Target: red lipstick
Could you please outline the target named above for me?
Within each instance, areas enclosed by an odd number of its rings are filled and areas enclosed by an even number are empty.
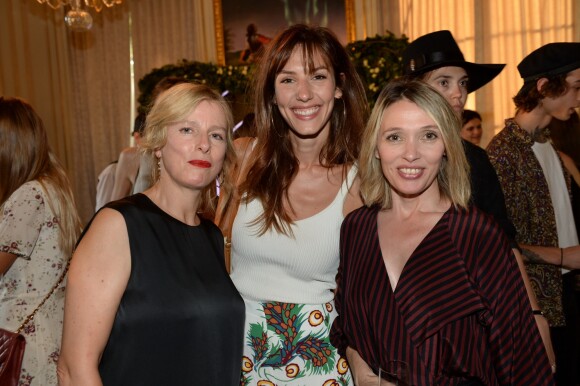
[[[189,163],[194,166],[196,166],[202,168],[210,168],[212,164],[210,162],[202,160],[193,160],[189,161]]]

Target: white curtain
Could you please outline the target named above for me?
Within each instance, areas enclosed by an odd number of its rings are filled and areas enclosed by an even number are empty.
[[[73,113],[72,124],[68,133],[74,145],[70,170],[74,180],[79,209],[85,221],[94,212],[96,177],[101,170],[112,161],[116,160],[121,149],[127,145],[128,134],[131,126],[129,105],[130,97],[130,85],[128,7],[124,4],[110,9],[106,9],[99,13],[92,12],[94,25],[89,33],[82,33],[67,31],[67,46],[69,51],[71,72],[68,81],[71,85],[69,107]]]
[[[63,21],[64,13],[41,6],[34,1],[0,1],[0,96],[17,96],[25,99],[32,104],[44,121],[53,148],[63,161],[68,164],[69,160],[68,156],[72,150],[63,132],[67,114],[66,101],[68,81],[61,81],[63,74],[69,74],[69,68],[66,35]]]
[[[211,1],[173,0],[168,1],[150,0],[133,0],[131,4],[132,26],[135,77],[137,81],[150,71],[168,64],[173,64],[184,59],[203,62],[216,62],[216,43],[213,16],[213,6]]]
[[[482,144],[485,146],[496,132],[502,129],[506,118],[513,116],[514,110],[512,99],[522,85],[522,81],[517,71],[517,65],[527,54],[546,43],[558,41],[580,41],[580,0],[418,0],[364,0],[355,2],[356,27],[357,39],[384,33],[389,30],[398,35],[405,34],[411,41],[420,36],[433,31],[444,29],[450,30],[457,41],[466,59],[478,63],[507,63],[506,67],[499,76],[489,84],[468,97],[467,107],[479,111],[483,116],[484,133]]]
[[[0,95],[17,96],[28,100],[43,119],[48,131],[50,144],[65,165],[73,185],[79,211],[85,223],[94,212],[96,180],[99,172],[110,162],[117,159],[120,151],[130,143],[135,103],[138,93],[136,83],[142,76],[156,67],[182,59],[205,61],[215,61],[216,55],[212,0],[124,0],[123,4],[97,12],[90,10],[93,20],[93,28],[87,32],[72,32],[65,27],[63,20],[66,9],[54,10],[33,0],[1,0],[0,5]],[[134,72],[131,63],[131,42],[135,61]]]

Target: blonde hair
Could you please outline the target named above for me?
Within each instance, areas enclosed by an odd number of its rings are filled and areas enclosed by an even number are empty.
[[[437,178],[441,195],[449,199],[454,206],[467,208],[471,193],[469,174],[469,168],[459,133],[461,125],[460,120],[442,95],[423,81],[401,78],[388,83],[380,94],[363,133],[361,152],[359,163],[359,172],[361,180],[360,192],[366,206],[377,205],[384,209],[390,209],[392,205],[392,192],[389,184],[383,174],[380,161],[375,157],[378,135],[383,119],[385,109],[398,101],[406,100],[415,104],[424,111],[433,119],[440,131],[445,148],[446,155],[442,160]]]
[[[155,162],[154,152],[164,147],[167,141],[167,129],[170,123],[184,119],[195,108],[202,102],[207,101],[215,103],[221,107],[227,124],[226,137],[226,153],[220,178],[220,189],[232,190],[231,181],[222,177],[230,175],[236,163],[235,150],[233,146],[232,137],[233,118],[231,110],[225,99],[215,90],[205,85],[192,83],[182,83],[173,86],[159,94],[147,116],[140,147],[145,157],[148,157],[152,167],[152,176],[154,184],[159,178],[159,171]],[[204,191],[202,195],[202,200],[199,210],[208,213],[213,213],[215,206],[216,190],[214,184],[210,184]]]
[[[59,226],[59,246],[66,254],[71,255],[81,230],[81,222],[76,208],[71,186],[63,167],[49,147],[46,131],[43,122],[30,105],[21,99],[15,98],[0,97],[0,156],[0,209],[16,190],[26,182],[37,180],[43,188],[48,198],[48,204],[55,216]]]

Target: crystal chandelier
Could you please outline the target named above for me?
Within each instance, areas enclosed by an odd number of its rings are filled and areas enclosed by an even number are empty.
[[[70,5],[71,8],[65,16],[65,22],[67,26],[73,30],[80,31],[84,31],[89,30],[92,26],[92,17],[89,12],[88,12],[82,8],[83,3],[87,7],[94,8],[98,13],[105,7],[109,8],[122,3],[123,0],[36,0],[41,4],[46,4],[55,10],[65,5]]]

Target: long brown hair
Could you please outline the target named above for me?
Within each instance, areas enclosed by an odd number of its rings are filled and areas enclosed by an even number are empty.
[[[37,180],[42,186],[48,198],[48,204],[57,220],[60,232],[59,241],[60,248],[68,255],[72,254],[73,249],[81,230],[81,222],[79,218],[69,180],[62,166],[49,147],[46,131],[43,122],[30,105],[21,99],[15,98],[0,97],[0,182],[0,209],[16,190],[26,182]]]
[[[294,154],[290,140],[290,127],[282,116],[274,102],[275,96],[275,80],[290,58],[293,51],[297,46],[301,49],[305,65],[309,71],[314,71],[314,56],[319,54],[333,74],[336,86],[342,91],[342,101],[336,100],[330,120],[330,131],[327,143],[323,147],[319,156],[321,165],[329,168],[339,165],[344,165],[344,172],[346,176],[346,167],[357,159],[360,147],[360,138],[368,112],[368,105],[363,85],[345,49],[330,30],[322,27],[311,27],[299,24],[290,27],[282,32],[269,43],[259,65],[254,81],[254,108],[257,130],[257,143],[253,155],[253,164],[241,189],[246,195],[246,200],[259,199],[264,207],[264,213],[256,219],[255,223],[261,223],[260,234],[272,228],[281,233],[291,234],[290,226],[293,222],[289,214],[285,211],[283,203],[288,193],[288,189],[298,170],[298,160]]]

